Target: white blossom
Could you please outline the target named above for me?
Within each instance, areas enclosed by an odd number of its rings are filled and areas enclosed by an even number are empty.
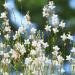
[[[70,62],[71,58],[72,60],[71,55],[67,55],[69,56],[66,56],[66,60],[69,60]]]
[[[10,59],[6,58],[3,58],[1,62],[4,64],[10,64]]]
[[[64,32],[63,35],[60,36],[64,42],[67,38],[67,37]]]
[[[53,64],[57,66],[60,66],[60,64],[57,60],[53,60]]]
[[[31,28],[31,33],[34,34],[36,33],[36,29],[35,28]]]
[[[30,55],[36,55],[36,51],[35,50],[31,50]]]
[[[9,19],[5,19],[5,21],[3,23],[4,26],[9,26]]]
[[[51,53],[55,56],[57,56],[58,55],[58,51],[54,51]]]
[[[31,57],[25,59],[25,64],[28,65],[31,61],[32,60]]]
[[[65,24],[62,20],[59,25],[60,27],[64,28],[65,26]]]
[[[36,47],[37,45],[37,41],[33,40],[32,42],[32,46]]]
[[[25,45],[21,45],[20,49],[20,53],[23,55],[25,52],[26,54],[26,50],[24,46]]]
[[[4,53],[4,58],[9,58],[10,57],[9,53]]]
[[[64,73],[65,71],[62,67],[61,69],[61,73]]]
[[[7,18],[6,13],[7,12],[3,12],[3,14],[2,12],[0,18]]]
[[[27,40],[23,40],[25,41],[24,44],[30,44],[30,42],[28,38]]]
[[[53,1],[49,1],[49,5],[48,3],[50,9],[52,10],[57,6],[54,6],[54,2]]]
[[[73,40],[73,36],[72,36],[69,34],[67,34],[67,38],[70,40]]]
[[[60,63],[63,61],[64,61],[64,59],[60,54],[59,56],[58,54],[57,59]]]
[[[54,14],[52,16],[52,26],[56,27],[57,25],[58,27],[59,22],[58,15]]]
[[[7,39],[5,40],[9,40],[10,36],[11,35],[7,34],[3,36]]]
[[[3,75],[9,75],[9,73],[7,72],[3,72]]]
[[[0,51],[0,55],[3,55],[5,53],[2,51]]]
[[[11,31],[10,27],[8,26],[6,26],[4,30],[4,31],[9,32]]]
[[[45,28],[46,31],[51,31],[51,26],[48,26],[48,24]]]
[[[25,16],[26,22],[26,23],[30,25],[31,23],[30,19],[29,10]]]
[[[15,45],[16,48],[19,49],[21,48],[21,45],[18,41]]]
[[[4,45],[1,41],[0,46],[1,47],[2,47],[3,49]]]
[[[17,35],[13,35],[13,40],[15,40],[19,37]]]
[[[20,73],[20,75],[25,75],[22,73]]]
[[[52,29],[54,33],[56,33],[60,31],[56,28],[54,28]]]
[[[56,46],[53,47],[53,49],[57,51],[61,49],[56,45]]]
[[[50,59],[49,59],[45,61],[45,64],[49,64],[50,65],[52,63]]]
[[[75,52],[75,47],[72,47],[71,52]]]
[[[29,37],[29,39],[34,39],[34,35],[31,34]]]
[[[0,31],[0,35],[1,37],[1,33]]]
[[[49,15],[49,14],[47,6],[44,6],[43,11],[43,17],[48,17]]]
[[[20,55],[16,52],[18,51],[13,50],[12,53],[11,58],[18,59],[16,58],[20,58]]]
[[[49,46],[47,42],[45,43],[43,43],[43,47],[46,48]]]
[[[44,6],[43,11],[43,17],[49,17],[49,16],[53,11],[53,10],[56,6],[55,7],[53,1],[50,1],[48,5]]]

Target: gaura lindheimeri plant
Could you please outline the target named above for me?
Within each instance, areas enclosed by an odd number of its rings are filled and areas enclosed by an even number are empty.
[[[23,24],[21,27],[19,27],[17,31],[13,31],[10,25],[9,26],[9,21],[7,15],[8,15],[6,11],[2,13],[1,13],[0,17],[2,21],[2,23],[0,27],[0,36],[2,39],[2,41],[0,43],[0,73],[3,75],[8,75],[12,74],[13,75],[13,71],[14,73],[15,71],[16,75],[48,75],[55,75],[57,72],[57,75],[60,75],[66,71],[63,68],[63,64],[65,60],[67,60],[71,62],[71,60],[74,60],[72,56],[75,54],[75,49],[74,45],[72,48],[72,45],[73,37],[72,37],[70,32],[67,32],[65,31],[66,27],[66,23],[62,20],[61,22],[58,17],[54,10],[56,6],[55,6],[53,1],[50,1],[49,4],[45,5],[43,9],[43,17],[46,17],[47,19],[47,24],[44,29],[45,29],[46,35],[45,35],[43,31],[39,30],[36,29],[31,26],[30,17],[28,13],[26,15],[26,20],[28,24],[31,28],[29,34]],[[48,37],[44,38],[44,35]]]

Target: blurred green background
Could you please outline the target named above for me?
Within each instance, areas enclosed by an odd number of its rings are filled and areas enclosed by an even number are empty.
[[[46,23],[46,19],[42,17],[42,12],[43,6],[49,2],[49,0],[15,0],[15,5],[19,11],[20,12],[25,15],[27,11],[30,11],[31,21],[37,23],[42,29],[44,27]],[[68,27],[67,30],[71,31],[74,35],[75,33],[75,5],[74,7],[75,3],[75,0],[53,0],[55,4],[57,7],[56,8],[56,12],[59,16],[62,21],[62,19],[67,23]],[[5,10],[2,5],[4,4],[4,0],[0,0],[0,13]]]

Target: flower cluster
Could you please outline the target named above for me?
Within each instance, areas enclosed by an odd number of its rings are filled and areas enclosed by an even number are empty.
[[[40,74],[42,75],[43,74],[42,71],[44,72],[45,63],[46,59],[48,62],[48,58],[45,57],[45,49],[49,46],[47,42],[44,42],[44,37],[42,36],[41,38],[40,31],[41,33],[40,29],[39,32],[37,29],[33,28],[30,29],[30,34],[28,38],[27,35],[28,37],[26,29],[25,30],[24,26],[19,27],[17,31],[14,32],[14,30],[13,32],[9,24],[9,20],[6,18],[8,18],[6,12],[2,12],[4,13],[1,13],[1,17],[0,17],[3,23],[2,22],[1,30],[1,34],[2,41],[0,44],[1,51],[0,49],[1,63],[0,67],[1,69],[1,73],[4,75],[9,75],[10,73],[11,71],[12,73],[12,69],[13,67],[15,71],[19,71],[19,68],[17,68],[17,65],[23,69],[23,73],[19,74],[21,75],[25,74],[30,75],[28,74],[32,75],[31,74],[35,75]],[[42,35],[44,35],[43,33],[42,31]],[[25,37],[24,38],[25,34],[26,36],[27,37]],[[20,72],[22,72],[21,70]]]
[[[47,49],[51,52],[50,56],[51,54],[51,57],[53,65],[59,65],[57,66],[61,67],[65,60],[70,60],[68,61],[74,60],[74,55],[73,57],[74,53],[73,53],[75,49],[74,50],[74,46],[72,49],[73,41],[73,37],[70,32],[67,32],[66,29],[66,23],[62,20],[60,21],[57,14],[56,14],[54,10],[56,7],[53,2],[54,1],[50,1],[48,5],[44,6],[43,11],[43,17],[46,17],[48,21],[47,20],[47,25],[45,26],[45,30],[47,33],[48,34],[47,38],[48,40],[47,41],[49,44],[49,48],[51,49]],[[61,72],[62,69],[58,70],[60,69],[57,70]]]
[[[44,6],[44,8],[43,8],[43,15],[44,15],[44,17],[46,17],[48,19],[47,25],[45,26],[45,29],[48,34],[48,41],[51,44],[51,47],[54,47],[50,49],[56,50],[55,51],[59,51],[56,54],[61,51],[60,50],[62,50],[61,46],[60,48],[58,46],[60,46],[61,44],[64,44],[62,45],[63,47],[66,47],[66,45],[69,43],[69,44],[73,42],[73,37],[70,32],[68,32],[65,30],[66,29],[66,23],[63,20],[59,21],[58,15],[57,14],[55,14],[54,10],[56,6],[54,4],[53,1],[50,1],[48,5]],[[46,16],[45,14],[49,14]],[[65,48],[62,48],[65,49]],[[48,12],[48,11],[50,11]],[[49,39],[49,38],[51,38]],[[60,44],[59,43],[60,42]],[[59,49],[61,49],[59,50]],[[51,12],[52,12],[52,13]],[[51,43],[52,43],[52,44]],[[55,54],[55,53],[54,54]]]
[[[44,38],[44,35],[45,35],[43,31],[35,29],[36,28],[31,28],[30,31],[30,35],[28,35],[28,34],[25,27],[22,25],[23,26],[19,27],[17,31],[14,31],[12,30],[10,24],[9,26],[9,21],[7,16],[7,12],[3,12],[0,17],[2,21],[2,25],[0,27],[0,36],[2,39],[2,41],[0,43],[0,57],[1,55],[0,64],[0,72],[4,75],[11,75],[9,74],[14,71],[12,71],[13,69],[15,70],[17,75],[18,75],[18,70],[20,73],[20,75],[47,75],[48,72],[49,74],[48,69],[49,69],[51,75],[54,75],[55,71],[55,67],[57,67],[57,69],[58,75],[61,75],[61,73],[65,72],[62,66],[63,66],[64,60],[68,60],[70,61],[75,59],[72,57],[75,53],[75,49],[74,45],[72,48],[72,45],[73,37],[70,32],[65,32],[66,24],[63,20],[61,21],[60,22],[57,13],[56,15],[54,10],[56,6],[55,6],[53,1],[50,1],[49,4],[44,6],[43,11],[43,17],[46,17],[48,20],[48,22],[44,29],[45,29],[48,38]],[[31,25],[30,18],[29,14],[27,12],[26,17],[27,21],[29,25]],[[67,54],[70,50],[72,52],[68,54]],[[49,53],[46,52],[47,50]],[[45,41],[44,39],[45,39],[47,40]],[[45,54],[47,53],[47,55]]]

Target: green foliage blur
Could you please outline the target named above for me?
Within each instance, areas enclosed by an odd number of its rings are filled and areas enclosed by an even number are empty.
[[[37,23],[41,28],[45,28],[44,27],[46,23],[46,19],[42,17],[42,12],[43,6],[47,4],[49,1],[50,0],[15,0],[15,4],[17,8],[19,11],[20,12],[25,15],[27,11],[30,11],[31,21]],[[73,35],[74,33],[75,35],[75,17],[74,19],[75,14],[75,10],[70,8],[69,4],[69,0],[53,0],[56,6],[57,6],[56,11],[56,12],[59,16],[61,20],[63,20],[67,22],[68,22],[68,24],[69,26],[67,29],[67,31],[71,31]],[[0,0],[0,14],[3,10],[4,12],[4,9],[2,5],[4,4],[4,0]],[[69,22],[68,21],[71,21]]]

